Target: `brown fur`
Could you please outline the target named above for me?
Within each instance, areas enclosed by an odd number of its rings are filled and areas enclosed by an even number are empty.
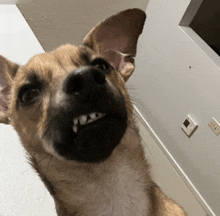
[[[10,123],[18,133],[23,145],[29,154],[31,163],[45,184],[55,201],[58,216],[95,216],[100,215],[129,216],[133,215],[144,216],[187,216],[182,208],[165,196],[161,190],[152,180],[149,171],[149,166],[145,159],[138,131],[133,115],[133,108],[126,89],[125,83],[134,70],[134,57],[136,53],[136,44],[145,20],[145,14],[137,9],[124,11],[113,16],[96,26],[85,38],[83,46],[64,45],[52,52],[34,56],[25,66],[19,66],[1,56],[0,61],[1,70],[0,75],[2,79],[0,89],[9,99],[7,103],[2,102],[0,116],[0,121],[4,123]],[[57,90],[67,76],[73,71],[84,66],[97,57],[103,57],[115,67],[111,72],[105,75],[115,96],[123,95],[127,111],[128,125],[125,133],[120,142],[114,149],[110,156],[100,163],[82,163],[72,160],[67,160],[58,154],[44,136],[49,126],[54,122],[48,122],[48,116],[52,104],[61,106],[63,102],[64,93],[57,94]],[[43,94],[38,101],[31,106],[19,107],[18,100],[18,92],[21,87],[37,77],[43,85]]]

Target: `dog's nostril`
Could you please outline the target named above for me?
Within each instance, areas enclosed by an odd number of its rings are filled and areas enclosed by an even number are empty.
[[[93,71],[93,77],[95,81],[97,84],[101,84],[101,85],[105,83],[105,75],[102,73],[98,71]]]

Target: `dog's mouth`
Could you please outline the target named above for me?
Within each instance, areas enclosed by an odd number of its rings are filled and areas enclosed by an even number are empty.
[[[50,127],[47,133],[47,137],[53,142],[53,146],[56,152],[61,156],[68,160],[73,160],[81,162],[92,163],[97,163],[101,162],[105,160],[110,156],[114,149],[120,142],[126,130],[127,126],[127,116],[126,111],[124,114],[120,113],[104,112],[97,112],[93,111],[86,114],[81,114],[76,117],[73,117],[71,123],[65,118],[66,120],[57,118],[54,126]],[[68,122],[65,125],[64,122]]]
[[[106,115],[106,113],[93,112],[85,115],[80,115],[80,116],[73,119],[73,131],[77,134],[80,129],[81,131],[81,129],[91,125],[93,123],[97,123],[98,120],[103,119]]]

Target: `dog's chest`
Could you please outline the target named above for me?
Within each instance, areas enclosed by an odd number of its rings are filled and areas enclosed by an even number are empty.
[[[89,215],[93,216],[97,215],[116,216],[134,216],[138,215],[141,216],[146,216],[147,214],[147,200],[146,195],[141,192],[137,189],[136,193],[135,191],[129,193],[128,191],[122,190],[119,189],[118,191],[114,191],[111,195],[111,197],[109,197],[105,200],[104,200],[103,204],[99,206],[97,210],[96,209],[97,214],[92,212],[87,215]]]
[[[88,184],[81,185],[76,188],[72,187],[72,190],[66,190],[66,194],[64,195],[73,209],[78,211],[74,216],[133,216],[144,216],[148,215],[148,205],[149,201],[145,190],[147,186],[146,183],[136,180],[142,177],[141,176],[137,177],[131,176],[137,173],[123,173],[125,174],[112,176],[108,180],[108,175],[98,181],[92,182],[87,182]]]
[[[145,193],[137,187],[133,187],[133,191],[129,191],[125,189],[120,188],[114,189],[109,186],[109,188],[104,188],[102,191],[99,189],[91,191],[86,191],[89,192],[86,198],[85,195],[81,196],[78,194],[77,200],[73,201],[76,206],[75,210],[80,206],[79,210],[74,216],[118,216],[146,216],[148,211],[147,212],[148,206],[148,201]]]

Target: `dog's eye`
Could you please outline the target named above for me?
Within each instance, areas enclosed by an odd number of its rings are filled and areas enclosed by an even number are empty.
[[[101,58],[96,58],[98,59],[94,59],[91,64],[93,66],[104,71],[108,70],[110,67],[109,63],[103,59]]]
[[[30,85],[26,85],[22,87],[19,92],[19,101],[24,104],[29,104],[30,102],[34,102],[34,100],[38,97],[40,93],[40,89],[32,86]]]

